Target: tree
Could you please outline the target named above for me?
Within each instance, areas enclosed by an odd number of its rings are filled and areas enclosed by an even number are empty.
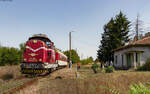
[[[6,47],[0,47],[0,58],[1,56],[0,61],[0,66],[9,65],[16,65],[20,63],[20,58],[19,49],[18,49],[11,47],[12,48]]]
[[[71,59],[72,63],[76,63],[80,61],[80,58],[77,52],[75,51],[77,50],[72,49],[71,52]],[[64,51],[64,53],[69,59],[70,55],[70,51],[66,50],[68,51]]]
[[[93,62],[93,57],[89,57],[89,58],[84,59],[80,61],[83,65],[88,64]]]
[[[20,57],[20,62],[24,61],[23,60],[23,54],[26,48],[26,43],[22,43],[19,45],[20,49],[19,53]]]
[[[109,22],[108,23],[104,25],[104,33],[102,35],[102,40],[100,42],[99,48],[97,52],[97,57],[99,61],[100,59],[100,62],[104,62],[104,63],[108,61],[108,62],[113,61],[113,59],[114,55],[113,50],[117,48],[125,45],[125,42],[126,44],[129,40],[129,36],[128,34],[130,30],[130,22],[122,12],[121,13],[121,10],[119,14],[114,17],[116,18],[111,18]]]

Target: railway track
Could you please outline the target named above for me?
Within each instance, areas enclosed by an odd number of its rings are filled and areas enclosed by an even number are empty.
[[[54,71],[48,75],[44,75],[32,77],[24,77],[26,76],[22,77],[19,77],[10,81],[6,82],[5,82],[2,84],[0,84],[0,94],[13,94],[18,91],[22,89],[35,83],[39,80],[42,79],[49,77],[50,77],[51,74],[56,73],[54,72],[58,70],[56,70]],[[59,70],[61,70],[60,68]]]

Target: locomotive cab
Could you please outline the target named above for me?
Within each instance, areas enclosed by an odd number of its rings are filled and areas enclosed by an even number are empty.
[[[21,64],[21,72],[25,74],[34,73],[40,73],[44,71],[48,71],[54,68],[58,67],[58,64],[56,64],[54,47],[54,43],[49,39],[48,39],[46,35],[40,34],[36,34],[38,35],[34,35],[31,37],[29,39],[26,43],[26,47],[25,51],[23,55],[23,62]]]

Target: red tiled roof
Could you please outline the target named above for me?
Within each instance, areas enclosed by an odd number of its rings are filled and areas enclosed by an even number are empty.
[[[127,45],[121,47],[114,50],[114,51],[118,51],[124,49],[132,47],[137,47],[141,46],[139,47],[144,46],[150,46],[150,37],[147,37],[142,39]]]
[[[132,44],[150,44],[150,37],[145,37],[147,38],[144,38],[140,40],[139,40]]]

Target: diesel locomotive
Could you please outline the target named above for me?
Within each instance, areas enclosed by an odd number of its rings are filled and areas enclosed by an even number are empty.
[[[65,55],[61,52],[55,48],[54,43],[46,36],[48,35],[42,34],[36,34],[31,37],[30,37],[26,43],[25,48],[23,55],[23,61],[22,61],[20,66],[21,68],[21,72],[24,74],[36,74],[49,73],[53,71],[54,70],[58,69],[62,67],[66,67],[67,65],[67,56]]]

